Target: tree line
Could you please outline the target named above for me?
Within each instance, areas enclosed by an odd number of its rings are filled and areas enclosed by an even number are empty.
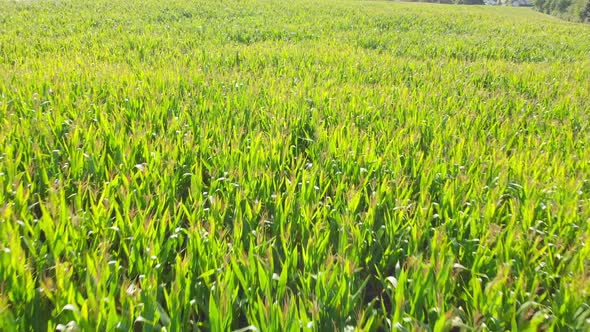
[[[590,0],[535,0],[534,6],[538,10],[542,12],[560,17],[568,20],[584,22],[590,22]]]

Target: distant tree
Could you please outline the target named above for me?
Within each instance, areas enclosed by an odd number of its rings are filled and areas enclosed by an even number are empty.
[[[536,0],[534,4],[535,7],[538,11],[545,12],[546,1],[544,0]]]
[[[482,0],[457,0],[456,3],[459,4],[465,4],[476,5],[480,5],[484,4],[484,1]]]
[[[582,22],[590,22],[590,0],[587,1],[586,6],[585,6],[580,15]]]
[[[555,10],[556,10],[561,13],[565,13],[570,5],[571,5],[571,0],[558,0],[556,4],[556,6]]]

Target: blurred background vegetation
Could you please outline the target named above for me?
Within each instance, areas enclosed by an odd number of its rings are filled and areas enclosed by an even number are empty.
[[[532,6],[537,10],[544,13],[556,16],[562,19],[577,22],[590,22],[590,0],[408,0],[412,2],[426,2],[450,4],[484,5],[527,6]]]
[[[585,22],[590,22],[590,0],[536,0],[534,5],[536,9],[542,12],[560,17],[561,18],[574,21]]]

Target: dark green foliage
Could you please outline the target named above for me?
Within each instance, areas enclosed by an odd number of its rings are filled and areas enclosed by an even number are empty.
[[[484,3],[483,0],[456,0],[455,4],[456,3],[458,4],[475,5],[482,5]]]
[[[583,22],[590,22],[590,0],[589,0],[581,13],[580,17]]]

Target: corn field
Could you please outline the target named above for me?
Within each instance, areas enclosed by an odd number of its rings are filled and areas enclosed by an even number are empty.
[[[559,21],[529,9],[342,0],[96,1],[68,0],[0,1],[0,331],[452,331],[589,331],[590,319],[590,26]]]

